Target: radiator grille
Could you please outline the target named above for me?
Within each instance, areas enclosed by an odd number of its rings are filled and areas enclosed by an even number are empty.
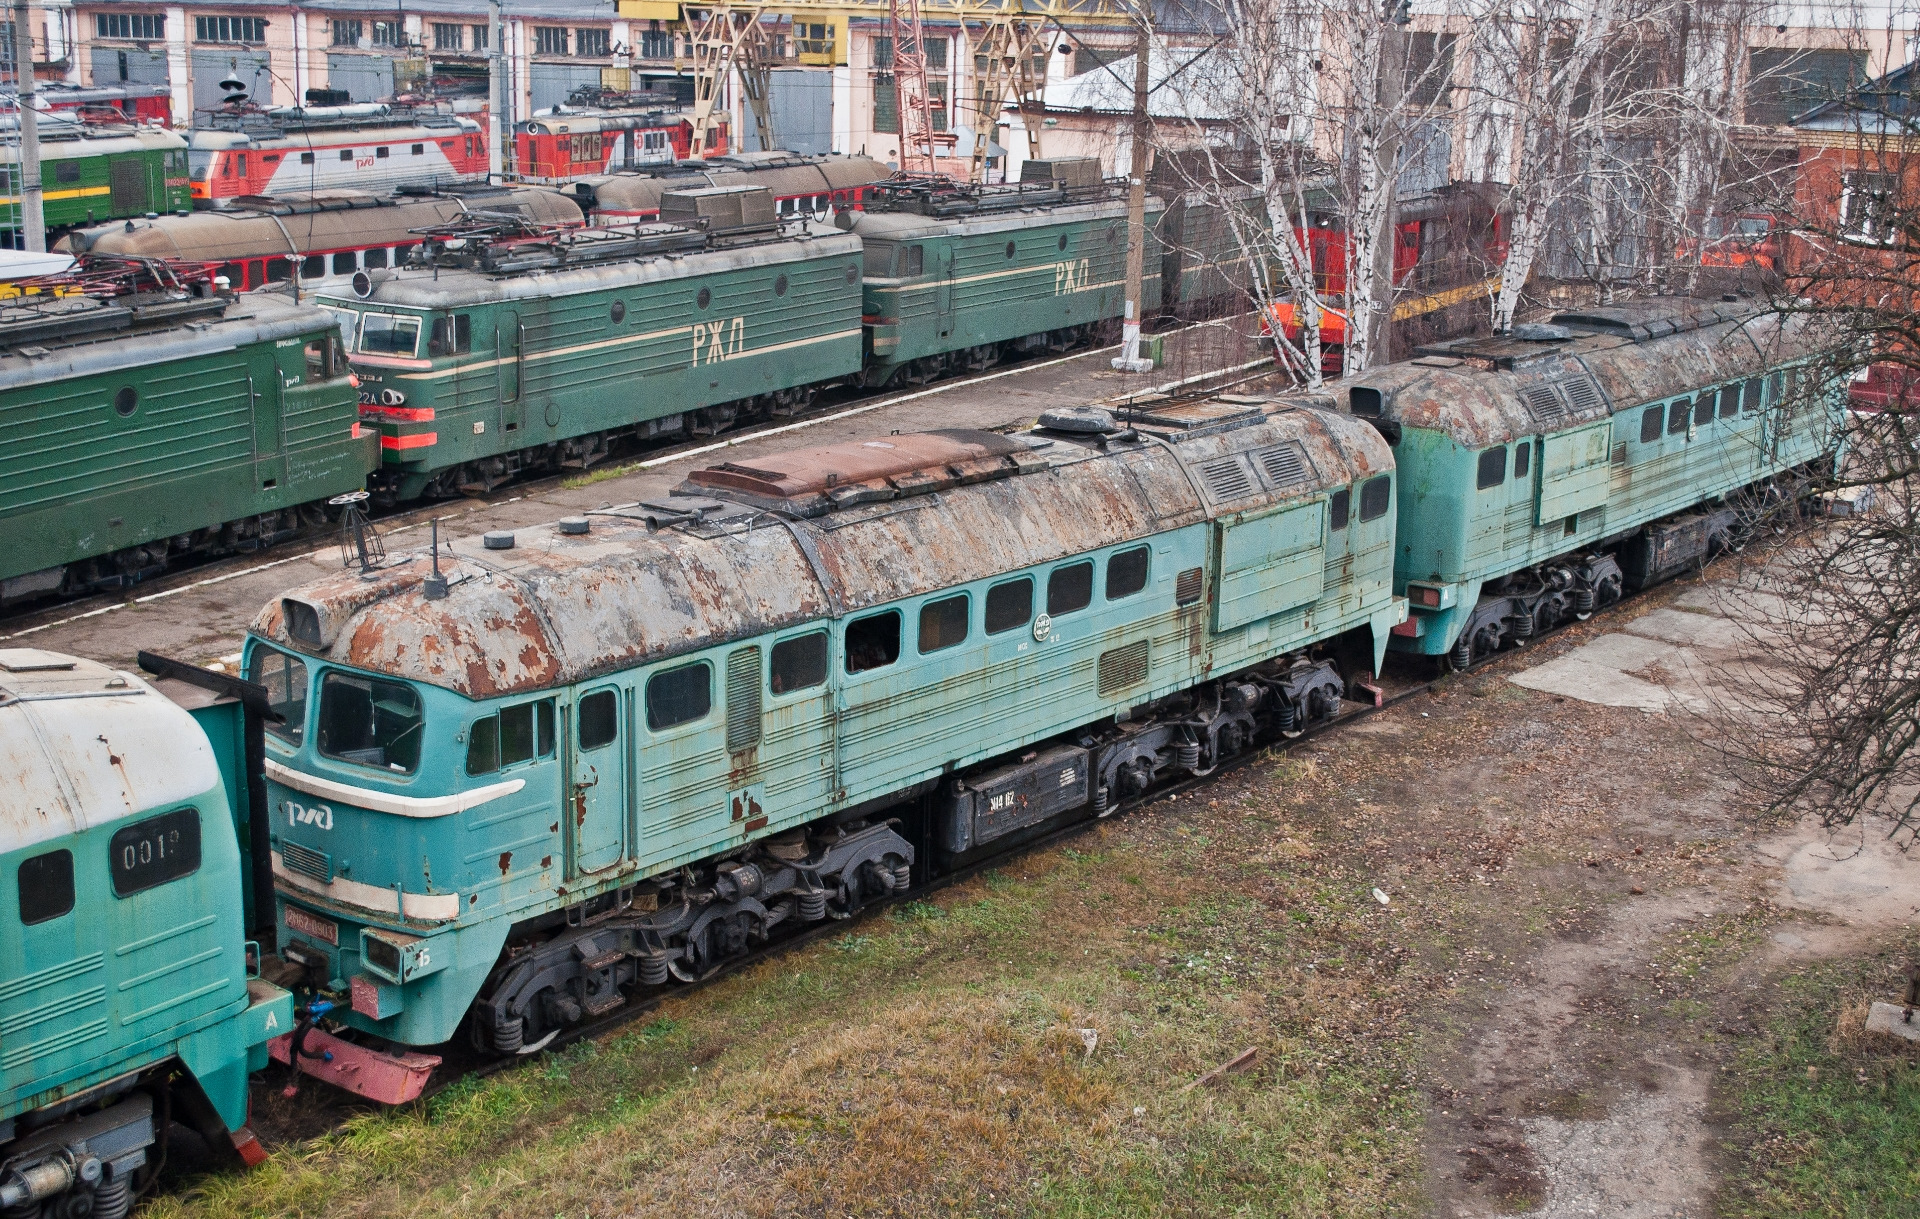
[[[288,869],[308,876],[325,883],[331,883],[334,877],[330,855],[295,843],[283,842],[281,846],[282,861]]]
[[[1568,402],[1575,411],[1582,412],[1599,407],[1603,401],[1597,383],[1589,376],[1582,375],[1565,378],[1560,383]]]
[[[762,721],[760,691],[760,649],[757,645],[737,649],[728,656],[726,687],[726,740],[729,753],[745,752],[760,742]]]
[[[1301,444],[1296,441],[1262,450],[1257,457],[1268,479],[1277,491],[1308,481],[1313,477],[1314,469]]]
[[[1181,606],[1192,604],[1200,600],[1203,590],[1203,573],[1201,568],[1195,567],[1179,573],[1176,580],[1176,603]]]
[[[1253,484],[1250,472],[1238,456],[1234,456],[1215,460],[1200,467],[1201,476],[1211,494],[1218,500],[1229,500],[1245,497],[1253,491]]]
[[[1144,639],[1101,653],[1098,662],[1098,693],[1104,697],[1146,680],[1149,668],[1149,643]]]
[[[1526,388],[1523,393],[1530,410],[1537,420],[1547,423],[1554,422],[1565,418],[1567,411],[1551,385],[1537,385]]]

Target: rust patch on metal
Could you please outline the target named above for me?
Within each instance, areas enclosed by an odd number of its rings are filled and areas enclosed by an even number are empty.
[[[742,828],[744,833],[750,834],[764,828],[768,824],[769,818],[765,815],[761,815],[746,822]]]
[[[551,855],[542,857],[541,864],[540,866],[544,869],[550,868],[552,863],[552,859]]]
[[[503,876],[508,874],[510,868],[512,856],[512,852],[502,852],[498,859],[498,866],[500,871]]]

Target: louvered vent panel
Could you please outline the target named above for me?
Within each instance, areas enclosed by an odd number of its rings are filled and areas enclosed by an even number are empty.
[[[1260,451],[1257,458],[1269,481],[1276,490],[1282,490],[1311,481],[1317,473],[1300,442],[1290,442]]]
[[[1145,639],[1100,654],[1098,662],[1098,694],[1108,696],[1144,681],[1149,671],[1149,644]]]
[[[1228,500],[1242,498],[1252,493],[1254,488],[1250,471],[1237,455],[1208,462],[1200,468],[1201,476],[1211,495],[1217,500]]]
[[[324,883],[331,883],[334,877],[329,854],[290,842],[283,842],[281,848],[282,861],[288,869],[311,877]]]
[[[1554,422],[1565,418],[1567,412],[1551,385],[1538,385],[1526,388],[1523,393],[1531,412],[1538,421],[1545,422]]]
[[[1201,568],[1196,567],[1180,572],[1176,579],[1176,604],[1182,606],[1192,604],[1200,600],[1203,593],[1203,572]]]
[[[759,646],[750,646],[737,649],[728,655],[726,690],[726,740],[729,753],[745,752],[760,742],[762,720],[760,690],[761,663]]]
[[[1602,405],[1602,396],[1596,382],[1589,376],[1582,375],[1565,378],[1559,383],[1572,409],[1576,412],[1583,412],[1598,408]]]

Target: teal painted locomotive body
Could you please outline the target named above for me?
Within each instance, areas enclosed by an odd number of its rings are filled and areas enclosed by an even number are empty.
[[[198,1128],[214,1152],[245,1142],[248,1074],[266,1064],[268,1038],[292,1031],[290,994],[250,975],[246,932],[248,877],[242,843],[248,822],[231,803],[243,716],[233,701],[200,697],[190,712],[135,676],[33,648],[0,650],[0,755],[8,760],[5,828],[0,837],[0,916],[12,925],[0,942],[0,1203],[9,1213],[90,1214],[106,1219],[124,1217],[167,1116]]]
[[[1139,420],[1127,434],[936,432],[839,445],[698,472],[669,500],[596,514],[586,534],[534,528],[509,552],[460,541],[440,557],[447,593],[428,598],[429,556],[298,590],[263,610],[247,642],[247,674],[270,689],[287,719],[268,746],[284,951],[317,990],[352,993],[346,1024],[404,1044],[438,1043],[472,1012],[478,1039],[501,1051],[535,1048],[565,1024],[619,1005],[630,987],[697,975],[778,925],[838,916],[951,862],[1114,807],[1171,773],[1203,772],[1268,729],[1298,727],[1337,708],[1344,680],[1322,650],[1338,645],[1352,672],[1371,671],[1405,608],[1390,592],[1393,474],[1387,447],[1370,427],[1327,410],[1213,402]]]
[[[359,424],[355,391],[329,315],[273,296],[192,298],[178,292],[101,299],[79,296],[16,299],[0,309],[0,430],[9,440],[0,460],[0,520],[10,539],[0,556],[0,604],[38,595],[132,582],[185,555],[245,549],[319,519],[317,502],[361,487],[378,461],[378,438]]]
[[[1832,464],[1844,421],[1844,397],[1813,329],[1801,318],[1782,319],[1744,304],[1663,299],[1560,315],[1535,337],[1466,339],[1425,349],[1412,361],[1371,371],[1338,386],[1354,414],[1374,421],[1392,439],[1401,476],[1395,591],[1408,597],[1410,616],[1392,640],[1395,650],[1452,658],[1459,666],[1614,601],[1624,592],[1672,576],[1736,542],[1749,514],[1742,501],[1778,475]]]

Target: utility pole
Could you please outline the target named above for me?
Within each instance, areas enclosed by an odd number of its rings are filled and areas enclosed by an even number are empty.
[[[1129,183],[1128,232],[1122,351],[1110,364],[1116,370],[1135,373],[1152,371],[1153,362],[1140,356],[1145,236],[1145,200],[1151,126],[1148,115],[1150,26],[1150,11],[1143,3],[1138,13],[1139,25],[1134,86],[1131,161]]]
[[[505,95],[501,44],[504,37],[499,0],[490,0],[488,10],[488,48],[487,53],[489,96],[488,181],[497,183],[503,180],[504,167],[503,142],[511,137],[511,126],[504,113]]]
[[[1398,191],[1401,115],[1408,61],[1408,26],[1411,21],[1411,0],[1385,0],[1389,7],[1381,41],[1378,110],[1383,126],[1377,146],[1378,173],[1384,195],[1381,239],[1375,243],[1372,272],[1369,277],[1375,307],[1371,311],[1368,350],[1369,367],[1392,362],[1392,317],[1396,288],[1394,277],[1397,246]]]
[[[31,22],[34,11],[30,4],[22,4],[13,10],[11,51],[15,65],[20,144],[19,155],[21,224],[25,251],[32,253],[46,253],[46,240],[34,80]]]

